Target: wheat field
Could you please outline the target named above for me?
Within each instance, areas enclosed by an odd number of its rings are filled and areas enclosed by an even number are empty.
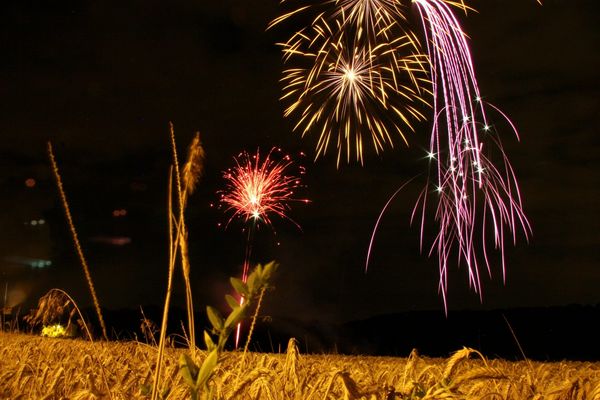
[[[512,362],[501,360],[488,360],[474,350],[463,348],[447,359],[420,357],[415,351],[406,358],[331,355],[301,355],[292,339],[285,354],[236,353],[230,352],[225,354],[211,383],[216,399],[267,399],[271,400],[348,399],[386,400],[403,399],[568,399],[595,400],[600,399],[600,363],[564,362],[548,363],[528,361]],[[157,348],[140,342],[90,342],[78,339],[55,339],[15,333],[0,333],[0,399],[148,399],[147,387],[152,381]],[[180,399],[191,398],[179,372],[178,356],[188,350],[167,348],[165,353],[161,392],[166,399]],[[200,362],[206,354],[199,350],[196,356]]]

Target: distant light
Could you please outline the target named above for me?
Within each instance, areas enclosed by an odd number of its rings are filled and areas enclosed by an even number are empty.
[[[28,263],[31,268],[37,268],[41,269],[46,267],[50,267],[52,264],[52,262],[48,260],[39,259],[36,259],[32,260]]]
[[[147,184],[139,182],[134,182],[130,183],[130,189],[133,191],[146,191],[148,187]]]
[[[112,238],[108,243],[113,245],[116,246],[123,246],[127,244],[131,243],[131,238],[127,237],[115,237],[117,238]]]
[[[114,209],[112,213],[113,217],[123,217],[127,215],[127,210],[125,209]]]
[[[427,152],[427,157],[431,160],[433,160],[435,157],[435,153],[431,152]]]
[[[53,338],[62,337],[67,335],[67,333],[65,329],[62,325],[58,324],[53,325],[49,326],[44,326],[41,333],[41,336],[49,337]]]
[[[8,257],[4,257],[2,260],[7,262],[25,266],[32,268],[42,268],[51,266],[52,262],[50,260],[31,258],[27,257],[15,256],[10,256]]]
[[[45,219],[40,219],[38,220],[33,220],[24,222],[25,225],[37,226],[38,225],[43,225],[46,223]]]
[[[129,237],[107,236],[96,236],[89,239],[92,241],[98,243],[102,243],[115,246],[123,246],[129,244],[133,240]]]
[[[483,131],[489,131],[490,130],[490,126],[486,124],[483,129],[485,130]]]
[[[29,188],[33,188],[36,184],[36,180],[32,178],[29,178],[25,180],[25,186]]]

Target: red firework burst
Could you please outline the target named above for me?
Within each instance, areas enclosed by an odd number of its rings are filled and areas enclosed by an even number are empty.
[[[282,218],[287,219],[297,225],[287,214],[290,208],[290,202],[310,202],[306,199],[300,199],[294,198],[295,190],[302,185],[299,177],[288,173],[293,164],[291,157],[287,154],[276,161],[272,156],[276,153],[280,153],[282,149],[272,148],[263,159],[258,150],[253,156],[244,151],[235,158],[236,166],[223,172],[223,176],[227,182],[227,189],[221,192],[220,203],[226,206],[226,212],[233,212],[227,224],[238,217],[246,222],[250,221],[257,222],[261,221],[265,224],[272,226],[270,215],[274,214]],[[304,174],[304,169],[300,166],[300,174]]]
[[[280,148],[272,148],[265,157],[261,158],[259,150],[252,156],[246,152],[241,152],[235,159],[236,166],[223,172],[223,176],[227,182],[227,190],[221,191],[220,203],[226,207],[226,212],[233,211],[226,225],[237,218],[252,222],[246,240],[246,249],[242,275],[242,279],[245,283],[248,276],[252,247],[252,233],[257,223],[261,221],[265,224],[272,227],[270,215],[274,214],[290,221],[299,227],[299,225],[286,215],[290,208],[290,201],[309,203],[307,199],[294,198],[295,190],[301,186],[300,178],[288,172],[293,164],[291,157],[287,155],[275,158],[271,156],[282,152]],[[241,325],[237,325],[235,343],[236,349],[239,342]],[[299,175],[304,174],[304,168],[299,166]],[[245,299],[240,298],[240,305]]]

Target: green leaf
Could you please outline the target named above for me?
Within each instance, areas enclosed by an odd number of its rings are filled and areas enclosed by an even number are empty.
[[[244,313],[246,309],[247,301],[245,304],[232,311],[227,318],[225,322],[225,329],[232,328],[238,324],[244,317]]]
[[[232,286],[235,290],[236,292],[242,296],[247,297],[249,294],[248,288],[246,284],[241,280],[237,278],[232,277],[230,280]]]
[[[211,324],[216,331],[221,331],[223,328],[223,319],[218,311],[214,307],[208,306],[206,307],[208,318]]]
[[[218,349],[214,348],[209,354],[202,364],[198,376],[196,383],[196,387],[206,387],[209,380],[212,375],[217,364],[218,358]]]
[[[192,359],[186,354],[182,354],[179,359],[179,364],[180,372],[183,378],[187,385],[191,388],[195,388],[196,379],[198,375],[198,368]]]
[[[256,286],[257,281],[260,282],[260,279],[256,279],[259,274],[257,270],[260,266],[259,264],[254,271],[248,276],[247,283],[248,290],[251,294],[252,293],[256,291]]]
[[[212,351],[215,347],[215,345],[212,339],[208,333],[209,332],[204,331],[204,341],[208,351]]]
[[[275,273],[278,268],[279,264],[278,264],[274,261],[272,261],[265,265],[262,276],[263,280],[265,283],[270,280],[273,274],[274,273]]]
[[[150,396],[152,393],[152,386],[149,384],[141,384],[140,387],[140,391],[142,396]]]
[[[230,308],[233,310],[239,307],[240,305],[238,301],[232,296],[228,294],[224,297],[227,302]]]

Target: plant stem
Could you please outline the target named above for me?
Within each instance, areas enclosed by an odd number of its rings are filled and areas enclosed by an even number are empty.
[[[253,315],[251,324],[246,341],[243,352],[242,358],[239,364],[238,372],[237,376],[238,382],[240,377],[240,376],[247,353],[251,339],[258,315],[266,289],[267,288],[263,287],[260,292],[254,314]]]
[[[152,400],[156,400],[158,397],[158,387],[162,366],[162,359],[164,354],[164,350],[166,337],[166,333],[172,288],[173,274],[175,266],[177,245],[173,240],[173,226],[172,203],[172,185],[173,167],[171,167],[169,175],[168,190],[168,216],[169,238],[169,265],[167,291],[165,297],[161,327],[157,359],[156,364],[155,373],[152,391]]]
[[[189,279],[190,267],[187,248],[187,231],[185,227],[184,213],[185,207],[185,197],[181,184],[181,178],[177,154],[174,132],[174,128],[172,123],[170,123],[170,132],[173,157],[173,163],[175,171],[176,188],[179,208],[179,214],[177,228],[177,240],[179,244],[180,250],[182,269],[186,290],[186,303],[188,322],[188,328],[190,336],[190,350],[193,356],[195,353],[195,335],[193,303],[190,278]]]
[[[63,186],[60,174],[54,156],[51,142],[48,142],[47,147],[50,161],[60,195],[64,210],[77,253],[79,257],[92,297],[101,327],[104,339],[108,341],[106,328],[95,289],[93,283],[86,260],[84,256],[72,218],[69,206]]]

